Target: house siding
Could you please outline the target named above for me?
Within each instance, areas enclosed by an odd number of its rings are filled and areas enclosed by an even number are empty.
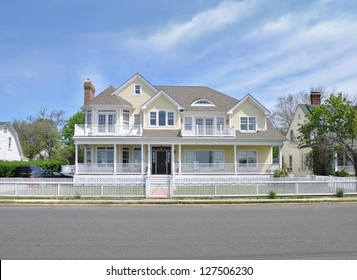
[[[247,100],[235,109],[232,115],[231,120],[231,125],[235,127],[236,130],[240,130],[240,117],[252,116],[257,118],[257,130],[265,130],[266,128],[266,122],[264,112],[261,111],[253,102],[248,99]]]

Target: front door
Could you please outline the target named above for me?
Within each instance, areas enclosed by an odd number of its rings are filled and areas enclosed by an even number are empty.
[[[169,149],[153,149],[152,154],[152,174],[171,174],[171,150]]]
[[[167,152],[165,151],[157,151],[157,170],[156,174],[167,174]]]

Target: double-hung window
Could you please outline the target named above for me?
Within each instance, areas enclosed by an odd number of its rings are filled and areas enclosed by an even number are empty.
[[[156,112],[150,112],[150,126],[156,126],[157,119],[157,115]]]
[[[128,130],[129,128],[130,112],[127,110],[123,110],[123,125],[124,129]]]
[[[137,84],[135,85],[134,86],[134,94],[137,95],[141,95],[141,86]]]
[[[114,148],[112,147],[98,147],[97,150],[97,163],[100,163],[105,164],[103,163],[109,164],[113,164],[114,162]]]
[[[184,120],[184,129],[187,131],[192,131],[192,117],[185,117]]]
[[[167,115],[167,125],[170,126],[174,126],[174,112],[168,112]]]
[[[98,113],[98,132],[103,133],[113,133],[114,131],[116,120],[116,111],[114,110],[99,110]]]
[[[256,117],[240,117],[240,130],[243,131],[256,132]]]

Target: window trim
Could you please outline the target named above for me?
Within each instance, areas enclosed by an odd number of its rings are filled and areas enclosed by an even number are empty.
[[[213,153],[216,152],[222,152],[223,158],[222,162],[225,163],[225,150],[223,149],[186,149],[185,152],[185,163],[190,163],[192,162],[187,162],[187,153],[190,152],[201,152],[203,151],[208,152],[212,152],[212,162],[208,164],[219,163],[213,161],[214,156]],[[196,160],[197,158],[195,154]]]
[[[257,117],[255,116],[240,116],[240,122],[239,127],[241,132],[257,132]],[[250,118],[254,118],[255,120],[255,130],[250,130],[249,127],[250,125],[249,120]],[[247,126],[247,129],[242,129],[242,119],[246,119],[248,121],[244,124]]]
[[[140,96],[141,94],[141,85],[139,84],[134,84],[134,95],[136,96]],[[137,86],[138,88],[138,94],[137,91]]]
[[[149,126],[152,127],[158,127],[162,128],[167,127],[175,127],[176,118],[176,114],[175,111],[169,110],[151,110],[153,111],[149,111]],[[160,112],[165,112],[165,123],[164,125],[160,125]],[[169,116],[168,118],[169,113],[173,113],[173,124],[171,125],[167,124],[169,123]],[[151,115],[152,113],[155,114],[155,124],[150,123],[152,119]]]
[[[191,106],[195,106],[210,107],[215,107],[215,104],[211,101],[207,99],[203,98],[198,98],[200,99],[194,100],[191,104]],[[205,103],[200,103],[200,102],[204,102]]]
[[[248,149],[239,149],[238,151],[237,158],[237,162],[238,166],[240,164],[239,160],[240,152],[255,152],[256,156],[255,161],[256,161],[255,163],[251,163],[247,162],[246,164],[259,164],[259,159],[258,150]]]

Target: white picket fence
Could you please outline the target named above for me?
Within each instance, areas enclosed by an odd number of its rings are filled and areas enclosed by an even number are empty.
[[[171,197],[226,197],[267,196],[270,191],[274,191],[279,196],[324,195],[335,195],[338,189],[342,189],[345,194],[357,194],[357,177],[351,177],[344,178],[332,177],[288,178],[277,179],[266,176],[213,176],[207,175],[205,176],[194,175],[190,176],[174,176],[168,187],[167,195]],[[8,197],[12,196],[17,197],[144,197],[149,196],[146,188],[149,187],[145,176],[133,176],[127,175],[114,178],[96,177],[81,177],[74,180],[72,178],[62,179],[51,179],[37,178],[33,179],[21,178],[0,178],[0,197]]]

